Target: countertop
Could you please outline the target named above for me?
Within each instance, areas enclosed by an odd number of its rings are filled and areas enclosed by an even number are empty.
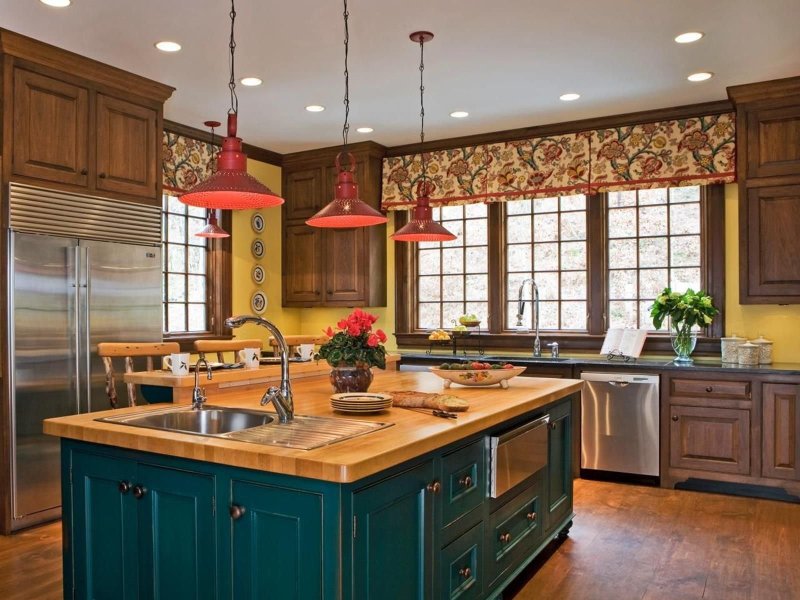
[[[509,388],[452,386],[446,393],[468,400],[471,408],[454,419],[444,419],[406,409],[394,408],[376,415],[345,416],[349,418],[394,423],[391,427],[318,449],[306,451],[194,435],[152,430],[96,421],[99,417],[163,409],[164,405],[127,408],[44,420],[44,432],[50,435],[148,452],[341,483],[354,482],[495,426],[500,423],[537,409],[581,389],[582,382],[576,380],[516,377],[509,382]],[[331,389],[326,376],[293,381],[296,415],[338,416],[329,405]],[[430,373],[412,372],[378,371],[369,391],[413,390],[442,393],[442,380]],[[209,395],[208,404],[258,409],[260,394],[251,391],[220,390]]]
[[[800,363],[777,363],[748,366],[725,363],[721,363],[719,359],[699,357],[694,359],[694,363],[690,365],[675,364],[670,358],[641,357],[635,361],[625,362],[619,359],[609,360],[599,357],[563,357],[552,359],[546,356],[535,358],[530,356],[493,354],[460,356],[453,357],[452,353],[439,353],[429,354],[422,352],[403,352],[401,356],[401,364],[404,359],[410,359],[443,362],[454,362],[474,360],[490,362],[505,361],[518,365],[541,364],[588,367],[595,371],[610,369],[648,370],[657,371],[671,370],[690,372],[714,371],[719,372],[739,372],[749,374],[775,374],[800,375]]]

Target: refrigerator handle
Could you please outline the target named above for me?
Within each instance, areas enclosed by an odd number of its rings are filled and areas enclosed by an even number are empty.
[[[73,289],[73,317],[75,325],[72,329],[73,332],[75,357],[74,365],[75,365],[74,379],[76,406],[76,414],[81,412],[82,391],[81,378],[81,347],[79,331],[81,320],[80,298],[81,274],[80,247],[77,245],[72,248],[73,253],[71,269],[73,277],[72,287]]]
[[[91,282],[89,266],[89,257],[90,248],[87,246],[82,246],[83,255],[82,266],[83,273],[80,296],[84,328],[83,337],[84,343],[83,356],[85,383],[84,389],[86,390],[87,400],[87,412],[92,412],[93,408],[91,395],[92,383],[91,360],[92,356],[91,339],[91,331],[89,301],[91,292]]]

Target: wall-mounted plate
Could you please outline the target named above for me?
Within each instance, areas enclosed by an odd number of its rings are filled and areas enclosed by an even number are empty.
[[[255,258],[259,259],[263,257],[265,252],[265,249],[263,241],[259,239],[255,239],[252,243],[251,248],[251,252]]]
[[[265,294],[261,291],[256,291],[253,295],[251,299],[251,308],[255,314],[262,314],[265,310],[267,306],[267,299]]]
[[[265,273],[264,268],[260,265],[256,265],[252,268],[251,275],[253,282],[259,285],[263,284],[265,277]]]
[[[254,232],[259,233],[263,232],[264,228],[264,219],[261,213],[253,213],[251,220],[251,226]]]

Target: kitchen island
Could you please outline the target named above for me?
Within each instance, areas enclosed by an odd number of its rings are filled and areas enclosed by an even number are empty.
[[[164,408],[133,408],[46,420],[45,433],[62,437],[65,562],[65,597],[276,598],[362,598],[495,597],[555,536],[567,534],[572,518],[572,413],[581,385],[580,381],[516,377],[508,388],[452,388],[447,392],[469,401],[470,409],[453,421],[399,408],[357,418],[393,424],[388,428],[310,451],[98,422],[99,417]],[[494,499],[489,493],[490,438],[548,416],[543,454],[546,464]],[[325,377],[294,381],[296,414],[332,417],[329,383]],[[370,391],[416,390],[441,392],[442,381],[428,373],[390,372],[377,374]],[[257,408],[260,395],[251,391],[222,391],[208,399],[212,405]]]

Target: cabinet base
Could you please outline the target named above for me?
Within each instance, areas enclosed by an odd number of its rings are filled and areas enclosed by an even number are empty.
[[[781,488],[761,485],[727,482],[693,478],[689,478],[684,481],[675,483],[674,489],[750,497],[796,503],[800,503],[800,496],[793,495]]]

